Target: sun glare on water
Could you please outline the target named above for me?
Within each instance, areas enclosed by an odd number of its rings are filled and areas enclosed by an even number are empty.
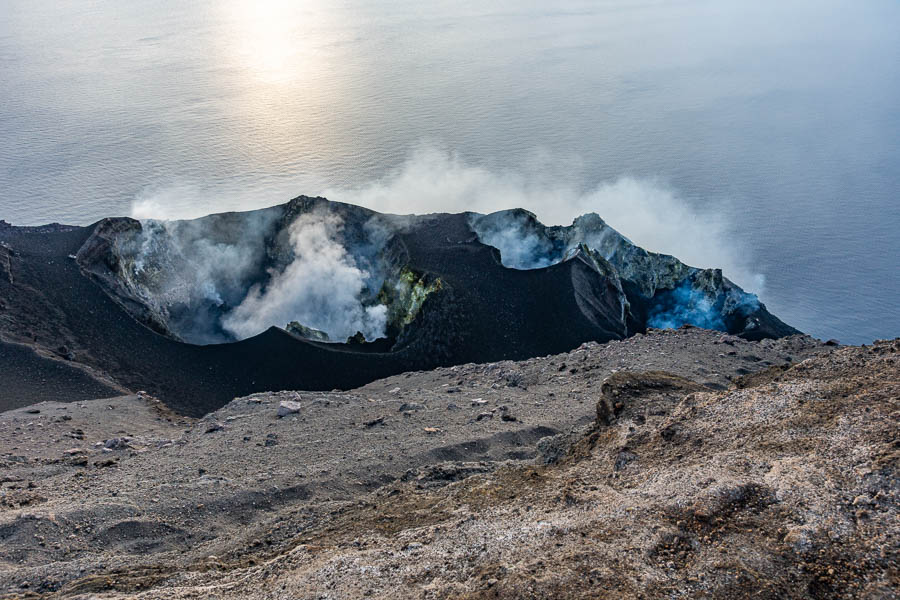
[[[276,169],[287,177],[296,177],[298,163],[308,164],[311,157],[284,140],[304,140],[304,149],[343,147],[340,128],[328,121],[336,97],[341,97],[333,78],[337,63],[333,47],[340,28],[336,26],[337,16],[332,8],[316,0],[297,1],[279,0],[231,0],[215,8],[226,26],[218,45],[222,55],[221,72],[222,89],[228,96],[221,106],[225,114],[224,126],[231,129],[229,156],[240,155],[242,165],[254,164],[264,169]],[[278,195],[274,195],[263,204],[271,204]],[[296,193],[299,188],[292,186],[290,193]]]
[[[314,70],[316,55],[313,36],[315,22],[321,15],[315,2],[292,2],[288,0],[235,0],[228,4],[229,17],[233,22],[236,38],[236,52],[241,65],[260,82],[272,84],[289,84],[305,78]]]

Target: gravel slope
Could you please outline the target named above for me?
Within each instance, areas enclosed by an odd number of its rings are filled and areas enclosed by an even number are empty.
[[[390,377],[349,392],[278,392],[237,399],[201,420],[178,416],[145,395],[68,404],[44,403],[0,415],[0,594],[26,597],[269,598],[436,597],[606,597],[737,596],[757,590],[763,597],[890,597],[897,578],[896,429],[898,410],[897,344],[837,349],[803,336],[754,342],[694,328],[653,332],[618,342],[585,345],[569,353],[525,361],[462,366]],[[299,403],[299,412],[277,417],[282,401]]]

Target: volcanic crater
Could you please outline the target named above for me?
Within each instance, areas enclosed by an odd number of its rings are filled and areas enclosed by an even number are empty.
[[[0,392],[0,406],[10,408],[44,400],[79,399],[77,383],[85,388],[84,398],[144,389],[183,414],[202,415],[241,395],[281,389],[349,389],[398,373],[458,364],[521,359],[566,351],[584,342],[622,339],[653,327],[701,326],[757,341],[800,333],[767,311],[763,304],[715,270],[690,267],[671,256],[644,251],[592,213],[580,217],[567,227],[542,225],[528,210],[516,209],[487,214],[388,215],[322,198],[300,196],[283,205],[254,211],[218,214],[186,221],[144,221],[112,217],[86,227],[57,225],[23,228],[1,223],[0,333],[4,358],[37,376],[22,377]]]

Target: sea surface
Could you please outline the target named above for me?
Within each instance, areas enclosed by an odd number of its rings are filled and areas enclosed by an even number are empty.
[[[502,208],[521,202],[552,223],[594,208],[636,242],[704,266],[722,266],[785,321],[814,335],[855,344],[900,334],[900,2],[893,0],[841,1],[679,0],[534,1],[226,0],[187,2],[164,0],[0,0],[0,218],[19,225],[57,221],[85,225],[108,215],[183,216],[277,204],[299,194],[319,194],[407,212]],[[753,281],[727,269],[733,262],[755,276]]]

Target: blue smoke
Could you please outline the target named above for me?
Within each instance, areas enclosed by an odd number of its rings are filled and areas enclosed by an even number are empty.
[[[735,286],[717,296],[711,296],[701,289],[695,289],[690,280],[686,280],[675,289],[657,294],[656,299],[658,303],[649,311],[647,322],[648,327],[663,329],[674,329],[686,324],[712,330],[729,331],[723,315],[745,316],[760,308],[757,295],[744,292]]]

